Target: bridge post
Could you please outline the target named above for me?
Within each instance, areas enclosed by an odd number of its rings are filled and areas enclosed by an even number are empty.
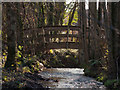
[[[42,28],[43,39],[43,52],[45,49],[45,31],[43,27]]]

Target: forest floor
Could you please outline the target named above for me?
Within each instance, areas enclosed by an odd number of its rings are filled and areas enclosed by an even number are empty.
[[[48,80],[43,78],[39,75],[28,72],[23,73],[21,72],[6,71],[4,70],[2,77],[3,81],[2,79],[2,87],[3,89],[10,88],[29,88],[27,89],[32,88],[43,88],[43,87],[39,81],[40,80]]]

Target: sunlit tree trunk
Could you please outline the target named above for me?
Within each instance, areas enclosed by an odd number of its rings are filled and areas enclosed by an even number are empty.
[[[72,14],[70,14],[69,19],[68,26],[72,26],[71,25],[74,15],[76,8],[76,4],[75,2],[73,9]]]

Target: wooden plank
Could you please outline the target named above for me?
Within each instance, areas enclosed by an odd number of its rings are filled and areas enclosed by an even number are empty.
[[[55,34],[57,35],[53,34],[52,35],[48,34],[44,34],[46,35],[42,35],[36,36],[36,40],[38,38],[44,38],[42,37],[51,38],[55,38],[68,37],[66,36],[73,37],[79,37],[79,35],[77,34],[68,34],[70,35],[64,34]],[[25,39],[30,39],[31,38],[32,39],[34,37],[29,37],[26,36],[22,38]]]
[[[63,27],[59,26],[61,27],[55,26],[51,27],[44,27],[45,32],[46,30],[51,31],[56,31],[60,30],[61,31],[69,29],[72,30],[80,30],[80,27],[76,26],[69,26],[71,27],[65,26],[61,26]]]
[[[67,36],[67,34],[62,34],[60,35],[51,35],[53,36],[49,35],[45,35],[47,36],[45,37],[42,36],[42,35],[38,37],[33,39],[32,37],[26,38],[24,36],[23,40],[24,42],[28,42],[33,41],[41,43],[42,41],[44,44],[44,38],[45,38],[45,42],[47,38],[48,39],[48,43],[51,38],[58,38],[64,40],[62,39],[66,40]],[[70,40],[72,37],[77,39],[78,38],[80,37],[81,39],[81,36],[75,35],[71,35],[73,34],[69,35]]]
[[[43,27],[43,28],[46,32],[46,30],[51,31],[65,30],[69,29],[68,28],[72,30],[81,30],[79,26],[68,26],[70,27],[66,26],[45,26],[47,27]],[[40,28],[32,28],[24,29],[23,32],[26,33],[30,31],[31,32],[32,31],[41,32],[42,33],[43,32],[42,28],[42,27]]]
[[[67,46],[67,43],[66,42],[54,43],[56,42],[52,43],[47,43],[46,46],[47,49],[58,49],[65,48],[66,50]],[[68,44],[68,48],[73,49],[78,49],[79,43],[77,42],[69,42]]]
[[[53,35],[47,34],[49,35],[45,35],[45,37],[50,38],[57,38],[68,37],[66,36],[70,37],[74,37],[78,38],[79,37],[76,33],[76,35],[72,34],[74,35],[70,34],[69,35],[65,34],[61,34]]]
[[[46,31],[65,31],[69,28],[50,28],[48,29],[43,29]],[[74,29],[70,28],[70,30],[77,31],[81,30],[78,28]]]
[[[43,35],[39,35],[39,36],[34,37],[34,40],[43,39],[44,38]],[[23,37],[23,40],[26,40],[24,41],[29,40],[33,40],[33,37],[29,37],[25,36],[27,37]]]
[[[42,28],[32,28],[28,29],[24,29],[23,32],[34,31],[42,31]]]
[[[68,28],[68,26],[47,26],[43,27],[44,29],[49,28]],[[77,28],[80,28],[80,26],[69,26],[69,28],[75,28],[73,29]]]

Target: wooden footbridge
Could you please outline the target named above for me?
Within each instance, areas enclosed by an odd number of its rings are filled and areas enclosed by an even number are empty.
[[[46,26],[48,27],[43,27],[39,28],[29,29],[23,30],[24,34],[23,36],[24,48],[25,53],[28,54],[28,53],[30,54],[34,54],[41,51],[52,49],[64,49],[62,48],[67,49],[80,49],[82,44],[81,45],[81,41],[82,37],[80,36],[81,32],[81,31],[80,27],[76,26]]]

